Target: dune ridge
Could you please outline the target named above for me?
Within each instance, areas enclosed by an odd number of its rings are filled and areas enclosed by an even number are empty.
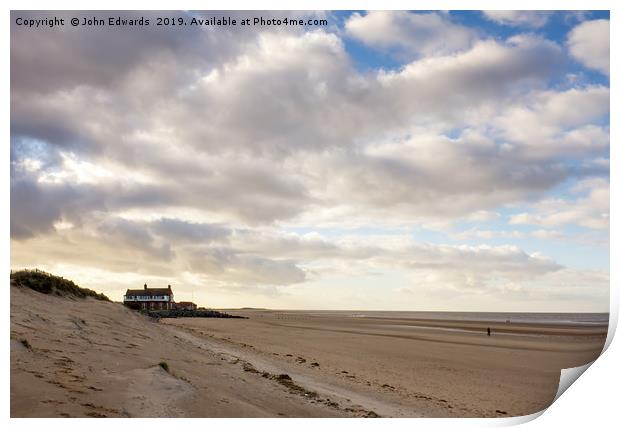
[[[11,286],[11,417],[245,417],[312,416],[337,417],[346,415],[345,411],[291,392],[292,379],[289,386],[270,378],[263,378],[245,370],[239,359],[223,353],[202,348],[178,334],[174,327],[162,325],[117,303],[101,301],[89,298],[83,300],[42,294],[26,288]],[[169,365],[170,373],[158,366],[163,360]]]

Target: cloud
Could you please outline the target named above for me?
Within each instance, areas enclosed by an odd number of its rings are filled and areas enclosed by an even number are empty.
[[[34,32],[15,23],[15,17],[43,19],[49,17],[64,18],[66,23],[71,17],[86,18],[96,17],[100,19],[110,17],[110,13],[99,11],[66,12],[26,11],[12,12],[11,36],[13,48],[11,52],[11,88],[26,92],[52,92],[82,86],[117,89],[129,81],[135,85],[134,89],[140,90],[140,78],[147,77],[150,82],[172,82],[176,85],[181,84],[198,71],[224,61],[238,54],[244,43],[252,40],[256,34],[251,31],[241,31],[236,27],[219,27],[215,30],[209,27],[177,26],[175,32],[163,32],[155,23],[160,11],[122,11],[123,17],[129,19],[149,19],[152,25],[141,27],[139,32],[130,26],[94,27],[86,34],[78,27],[60,31],[56,28],[41,27]],[[286,16],[323,17],[323,12],[227,11],[226,15],[237,19],[261,16],[265,18]],[[176,14],[187,20],[196,17],[202,19],[223,16],[223,11],[193,11]],[[262,32],[280,32],[279,27],[263,27]],[[142,71],[157,69],[158,74],[149,74],[145,76]],[[161,92],[165,92],[169,85],[160,85]],[[184,67],[175,67],[175,63],[182,63]],[[156,85],[149,85],[150,90],[156,89]],[[296,30],[287,29],[288,33]]]
[[[412,115],[416,122],[426,124],[443,120],[457,127],[469,122],[478,120],[504,101],[509,100],[517,94],[539,86],[552,73],[563,67],[565,61],[558,45],[552,42],[532,36],[515,36],[503,42],[491,40],[479,41],[469,50],[455,55],[427,58],[412,62],[399,71],[382,73],[378,77],[381,88],[376,97],[376,102],[389,107],[393,105],[398,109],[388,111],[395,114],[397,118],[407,115],[410,122]]]
[[[12,198],[11,209],[11,237],[15,239],[21,239],[31,237],[42,233],[46,233],[52,230],[54,222],[60,219],[60,206],[52,204],[45,204],[46,208],[45,210],[40,209],[42,201],[46,200],[49,196],[39,190],[37,186],[32,183],[25,181],[20,181],[11,185]]]
[[[519,11],[497,10],[488,10],[483,12],[484,16],[488,19],[504,25],[520,27],[524,27],[539,28],[544,26],[553,12],[547,11]]]
[[[610,68],[610,27],[609,20],[601,20],[585,21],[578,25],[569,33],[567,41],[568,48],[572,56],[589,68],[599,71],[609,76]]]
[[[163,219],[146,222],[104,217],[98,221],[95,217],[89,220],[88,227],[60,229],[52,236],[33,237],[30,241],[18,241],[14,243],[16,260],[25,256],[24,251],[35,249],[35,257],[48,258],[55,254],[63,254],[63,262],[79,264],[82,260],[91,260],[91,265],[122,272],[150,271],[155,274],[162,274],[169,270],[173,272],[189,272],[206,275],[214,280],[240,285],[262,285],[283,286],[307,281],[307,272],[312,271],[320,276],[323,269],[316,266],[338,266],[345,271],[347,266],[372,266],[378,270],[399,268],[418,272],[422,271],[465,272],[480,278],[496,275],[513,278],[534,276],[560,268],[552,260],[536,255],[530,255],[513,246],[457,246],[416,244],[407,239],[392,240],[388,237],[372,237],[366,239],[353,236],[330,240],[314,235],[284,234],[278,231],[259,231],[251,229],[233,230],[214,225],[185,222],[179,220]],[[82,242],[82,247],[78,250],[72,242]],[[161,268],[152,268],[163,261],[166,265]]]
[[[11,179],[11,236],[15,239],[25,239],[41,234],[53,233],[55,222],[63,220],[77,224],[81,223],[82,213],[94,211],[102,208],[103,202],[102,198],[103,192],[99,189],[70,185],[42,185],[27,178],[15,178]]]
[[[413,247],[410,260],[404,264],[414,269],[427,269],[437,272],[455,271],[460,272],[468,272],[486,276],[498,275],[513,278],[534,276],[560,269],[559,265],[552,260],[537,254],[528,254],[516,246],[450,246],[444,245],[432,246]]]
[[[485,273],[463,270],[459,271],[439,270],[413,272],[410,276],[410,285],[400,288],[399,292],[413,296],[415,300],[433,298],[442,300],[444,307],[461,308],[465,299],[469,310],[484,310],[489,307],[500,307],[515,310],[526,306],[530,310],[549,310],[548,302],[554,302],[566,310],[577,311],[605,311],[608,305],[609,293],[609,273],[601,270],[579,270],[561,267],[557,267],[535,275],[526,275],[518,277],[494,273]]]
[[[556,230],[551,230],[539,229],[530,233],[530,235],[536,238],[541,239],[562,239],[567,238],[565,234],[561,232]]]
[[[176,242],[197,242],[204,243],[223,240],[231,235],[231,230],[220,225],[214,224],[210,224],[196,223],[184,221],[177,219],[163,218],[153,223],[151,227],[156,234],[169,241]]]
[[[532,205],[532,212],[526,212],[514,215],[510,219],[510,224],[530,224],[547,227],[554,227],[569,224],[574,224],[593,229],[607,229],[609,225],[609,203],[610,199],[609,182],[603,179],[587,180],[579,183],[573,188],[573,192],[581,192],[585,190],[587,194],[576,199],[546,199]]]
[[[295,261],[290,260],[274,259],[248,254],[244,254],[228,248],[206,248],[201,250],[193,250],[189,256],[189,268],[194,272],[208,274],[208,278],[235,284],[256,286],[265,284],[275,286],[282,286],[305,282],[306,272],[296,265]]]
[[[204,70],[195,67],[193,76],[182,84],[176,80],[142,79],[138,85],[134,77],[146,75],[165,76],[174,60],[138,63],[113,88],[98,82],[57,90],[52,87],[40,94],[13,88],[12,133],[24,143],[14,149],[14,159],[33,157],[29,142],[37,141],[57,156],[56,164],[28,173],[36,180],[54,180],[58,183],[89,182],[102,196],[105,211],[191,209],[203,211],[205,218],[262,225],[293,218],[331,206],[336,201],[346,209],[357,208],[359,201],[370,206],[377,198],[343,186],[335,196],[320,157],[352,179],[361,173],[372,191],[375,178],[393,178],[392,189],[381,202],[397,207],[405,194],[398,190],[401,178],[412,179],[421,173],[434,175],[429,167],[410,162],[400,162],[400,170],[391,173],[389,156],[378,156],[363,148],[359,157],[358,142],[379,141],[429,123],[462,125],[485,116],[497,105],[512,97],[518,85],[539,85],[562,63],[560,48],[551,42],[531,37],[514,38],[504,42],[484,41],[457,55],[415,61],[399,72],[362,75],[355,71],[339,37],[319,30],[305,33],[257,33],[254,39],[241,39],[231,55]],[[447,207],[448,185],[429,176],[424,185],[438,196],[435,209],[430,197],[422,199],[429,209],[421,214],[462,215],[469,209],[486,209],[505,201],[508,195],[523,194],[529,186],[506,189],[505,196],[487,195],[482,178],[494,177],[493,166],[483,166],[478,180],[464,180],[466,201]],[[428,156],[444,156],[458,163],[459,147],[447,142],[429,150]],[[477,169],[487,162],[488,153],[476,149],[468,151]],[[364,168],[341,165],[344,159],[357,157]],[[561,173],[543,180],[543,188],[561,178]],[[162,92],[179,94],[161,104]],[[482,206],[474,207],[478,191],[484,193]],[[94,164],[103,170],[94,177]],[[453,168],[447,161],[437,167]],[[350,189],[352,198],[341,198]],[[134,97],[125,97],[130,87]]]
[[[440,245],[436,246],[425,245],[412,248],[403,259],[404,266],[410,269],[409,277],[411,285],[400,290],[421,296],[432,295],[445,295],[448,301],[456,296],[468,296],[471,302],[471,296],[483,296],[487,299],[492,297],[502,299],[507,297],[531,292],[531,288],[522,286],[525,284],[539,281],[549,286],[555,286],[555,281],[546,281],[547,276],[565,269],[561,265],[539,254],[528,254],[515,246],[469,246],[465,245],[457,246]]]
[[[567,239],[566,233],[556,230],[539,229],[531,232],[524,232],[516,230],[488,230],[473,228],[459,232],[452,233],[450,236],[455,239],[464,241],[479,240],[508,239],[512,239],[523,240],[532,237],[538,239]]]
[[[307,167],[324,172],[318,176],[328,178],[320,181],[322,190],[320,195],[327,209],[318,215],[307,213],[317,222],[346,217],[351,224],[357,221],[380,224],[384,221],[407,223],[434,222],[444,219],[470,218],[472,212],[491,209],[506,203],[526,199],[529,194],[541,192],[561,182],[568,174],[567,169],[560,167],[552,168],[541,162],[516,162],[513,154],[505,151],[484,136],[466,132],[458,139],[434,135],[421,135],[401,141],[385,142],[367,146],[362,152],[332,156],[306,157],[304,161]],[[338,210],[333,206],[345,198],[346,204]],[[301,223],[306,220],[302,214]]]
[[[606,154],[609,148],[609,131],[606,124],[609,118],[610,97],[609,88],[601,86],[588,86],[581,88],[574,88],[564,91],[548,91],[536,92],[500,112],[494,122],[494,126],[501,137],[511,143],[510,149],[521,152],[524,157],[557,158],[567,156]],[[579,105],[579,110],[573,107]]]
[[[370,11],[362,15],[354,12],[345,23],[345,29],[348,35],[361,41],[366,45],[380,49],[396,48],[415,56],[437,56],[449,54],[465,50],[471,46],[477,37],[476,30],[450,22],[446,15],[435,13],[413,13],[402,11]]]
[[[156,278],[168,277],[222,286],[272,288],[321,281],[339,273],[365,278],[401,270],[432,286],[487,290],[545,275],[561,267],[551,260],[513,247],[445,247],[408,241],[408,236],[422,228],[449,236],[458,222],[477,222],[476,229],[466,239],[484,238],[487,222],[506,222],[498,213],[505,207],[522,207],[524,216],[512,220],[540,224],[540,237],[551,234],[548,216],[558,225],[600,225],[604,195],[593,185],[558,198],[553,191],[568,181],[605,178],[609,170],[609,88],[587,83],[560,90],[554,84],[570,65],[566,51],[558,42],[530,34],[518,34],[505,40],[487,38],[439,13],[371,12],[351,15],[342,28],[186,29],[176,32],[113,33],[104,27],[88,32],[46,30],[37,32],[11,27],[11,216],[12,264],[21,265],[87,266],[123,275],[139,273]],[[409,61],[397,69],[361,70],[349,37]]]
[[[97,231],[99,236],[114,245],[119,245],[137,249],[145,252],[152,257],[166,261],[168,261],[175,256],[168,243],[158,245],[150,232],[139,224],[122,219],[116,218],[112,219],[105,219],[99,226]]]

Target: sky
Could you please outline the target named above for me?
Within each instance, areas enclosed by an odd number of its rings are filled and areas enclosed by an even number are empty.
[[[605,12],[467,11],[207,12],[61,12],[55,16],[115,16],[155,18],[161,14],[186,18],[211,16],[326,19],[327,26],[78,27],[29,28],[15,24],[16,18],[44,18],[51,12],[11,12],[11,267],[44,269],[121,300],[126,288],[172,285],[176,300],[193,300],[206,307],[256,307],[300,309],[595,312],[609,309],[609,14]]]

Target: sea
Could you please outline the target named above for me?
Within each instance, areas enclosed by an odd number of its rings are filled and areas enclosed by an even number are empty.
[[[324,311],[290,311],[309,314],[313,314],[326,316],[333,315],[363,318],[389,318],[463,321],[498,322],[533,323],[555,324],[562,325],[607,325],[609,321],[609,313],[553,313],[531,312],[445,312],[423,311],[334,311],[326,310]]]

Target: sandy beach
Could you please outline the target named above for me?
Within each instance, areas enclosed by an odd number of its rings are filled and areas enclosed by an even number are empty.
[[[416,319],[393,317],[351,317],[344,313],[253,310],[227,311],[249,319],[175,318],[155,322],[116,303],[55,297],[11,286],[11,417],[24,417],[442,417],[502,417],[529,414],[545,408],[556,394],[561,368],[580,366],[598,357],[606,336],[606,326],[552,325]],[[487,337],[486,327],[491,327],[492,335]],[[158,365],[165,361],[168,371]]]

